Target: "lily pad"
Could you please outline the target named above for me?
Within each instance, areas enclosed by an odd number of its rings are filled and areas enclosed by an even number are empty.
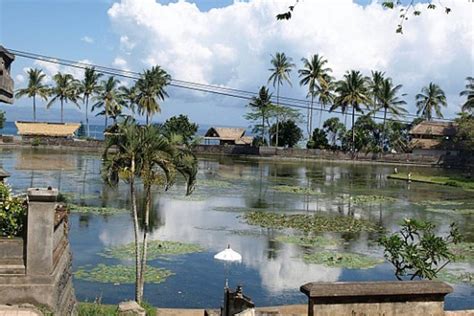
[[[398,200],[397,199],[390,197],[386,196],[374,195],[358,195],[356,196],[352,196],[351,199],[354,203],[359,204],[375,204],[392,202],[396,202]]]
[[[174,241],[168,241],[152,240],[148,242],[147,251],[147,260],[153,260],[159,258],[163,256],[175,255],[179,255],[200,252],[204,250],[198,245],[185,243]],[[128,244],[122,245],[110,248],[106,248],[103,253],[100,253],[101,256],[108,258],[112,258],[124,260],[131,260],[135,258],[135,243],[130,243]]]
[[[128,209],[120,208],[109,207],[87,206],[82,206],[74,204],[68,204],[69,209],[73,213],[83,213],[101,215],[111,215],[125,213],[130,211]]]
[[[383,231],[382,227],[368,220],[358,219],[348,216],[337,216],[322,214],[309,215],[301,214],[294,214],[290,215],[271,212],[255,211],[243,214],[243,217],[247,222],[249,224],[263,227],[280,229],[289,228],[295,229],[306,232],[362,232],[360,231],[376,232]]]
[[[300,194],[307,195],[319,195],[323,194],[319,192],[306,187],[295,186],[285,185],[280,185],[278,186],[273,186],[272,189],[279,192],[286,193]]]
[[[345,252],[341,253],[325,251],[310,254],[306,254],[303,258],[306,263],[315,264],[320,264],[331,267],[335,267],[353,269],[365,269],[372,268],[379,264],[384,262],[384,260],[371,257],[364,255],[353,253]]]
[[[472,272],[461,270],[441,270],[438,275],[438,279],[453,284],[462,283],[466,283],[472,285],[474,285],[474,273]]]
[[[228,188],[232,187],[232,183],[231,183],[227,181],[212,179],[198,179],[197,181],[197,185],[200,186],[200,185],[208,187],[219,188],[227,189]]]
[[[275,238],[275,240],[283,243],[294,244],[305,247],[319,247],[336,246],[342,244],[341,240],[332,238],[328,238],[321,236],[296,236],[282,235]]]
[[[103,283],[126,284],[130,284],[135,282],[135,266],[119,265],[110,265],[100,264],[91,269],[84,267],[79,267],[77,271],[74,274],[75,278],[87,281]],[[147,266],[144,274],[145,282],[150,283],[155,283],[155,284],[163,282],[170,276],[175,274],[166,269]]]

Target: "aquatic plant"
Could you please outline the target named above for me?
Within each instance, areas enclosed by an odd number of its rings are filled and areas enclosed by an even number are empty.
[[[255,211],[244,213],[243,217],[247,222],[249,224],[269,228],[275,228],[279,229],[290,228],[306,232],[358,232],[363,231],[376,232],[381,231],[384,229],[375,223],[367,220],[353,218],[349,216],[345,216],[322,214],[307,215],[303,214],[294,214],[290,215],[271,212]]]
[[[230,188],[234,185],[233,184],[227,181],[220,180],[214,179],[198,179],[197,182],[198,185],[201,185],[207,187],[217,188],[224,189]]]
[[[453,284],[462,283],[466,283],[472,285],[474,285],[474,273],[472,272],[462,270],[454,269],[456,270],[451,270],[441,271],[438,276],[438,279]]]
[[[318,247],[337,246],[343,242],[339,239],[333,238],[329,238],[322,236],[306,236],[284,235],[280,235],[275,238],[276,241],[284,243],[293,244],[305,247]]]
[[[448,186],[459,187],[469,191],[474,191],[474,178],[466,178],[459,176],[428,176],[415,174],[411,174],[410,180],[413,182],[419,182],[433,184],[444,185]],[[399,173],[397,174],[393,174],[388,176],[389,179],[403,180],[408,181],[408,174],[404,173]]]
[[[386,196],[374,195],[359,195],[355,196],[352,196],[351,199],[355,204],[375,204],[384,203],[395,202],[398,200],[397,199],[390,197]]]
[[[147,249],[147,260],[153,260],[163,256],[174,255],[179,255],[200,252],[204,249],[198,245],[194,244],[185,243],[174,241],[167,241],[153,240],[148,242]],[[124,260],[130,260],[134,259],[135,247],[134,243],[127,244],[110,248],[106,248],[100,255],[107,258],[112,258]],[[140,242],[140,248],[142,245]]]
[[[129,212],[127,209],[110,207],[88,206],[82,206],[75,204],[68,204],[69,209],[73,213],[82,213],[100,215],[112,215],[124,213]]]
[[[115,285],[122,284],[131,284],[135,282],[135,266],[119,265],[111,265],[99,264],[91,269],[84,267],[79,267],[77,271],[74,274],[75,278],[91,282],[108,283],[114,283]],[[153,283],[155,284],[163,282],[170,276],[175,274],[166,269],[147,266],[144,274],[144,278],[147,283]]]
[[[320,195],[323,193],[318,192],[306,187],[295,186],[285,185],[279,185],[277,186],[273,186],[272,189],[279,192],[286,193],[302,194],[307,195]]]
[[[455,261],[458,262],[463,262],[474,263],[474,242],[460,242],[456,244],[451,244],[449,247],[450,251],[455,255]]]
[[[365,269],[372,268],[381,263],[383,263],[383,260],[375,258],[365,255],[347,252],[336,252],[322,251],[318,252],[304,255],[303,260],[307,263],[316,264],[320,264],[331,267],[354,269]]]

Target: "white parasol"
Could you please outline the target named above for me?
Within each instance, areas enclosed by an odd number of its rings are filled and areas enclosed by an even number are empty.
[[[227,249],[224,250],[218,253],[214,256],[214,259],[230,262],[241,262],[242,260],[242,256],[237,252],[230,248],[230,245],[228,245]]]

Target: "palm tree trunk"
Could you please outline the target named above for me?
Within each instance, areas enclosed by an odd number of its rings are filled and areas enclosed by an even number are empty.
[[[36,109],[35,94],[33,97],[33,121],[36,122]]]
[[[309,125],[310,133],[312,133],[313,129],[312,127],[313,115],[314,96],[313,92],[312,94],[311,92],[311,99],[310,116]]]
[[[354,128],[355,122],[354,123],[355,118],[355,107],[353,103],[352,110],[352,153],[355,153],[355,126]]]
[[[276,124],[277,122],[276,129],[276,139],[275,144],[277,148],[278,146],[279,130],[278,114],[277,113],[277,117]],[[279,106],[279,90],[280,84],[278,84],[277,87],[277,106]]]
[[[381,150],[383,153],[383,144],[385,140],[386,134],[386,122],[387,108],[385,108],[384,111],[383,126],[383,130],[381,140]]]
[[[146,124],[148,127],[149,123],[149,115],[147,112],[146,117]]]
[[[140,256],[139,241],[139,232],[138,217],[136,199],[136,195],[134,183],[135,163],[135,157],[132,157],[130,174],[131,172],[130,183],[130,190],[132,202],[132,210],[134,229],[135,257],[136,273],[135,278],[136,276],[135,289],[135,300],[139,303],[142,296],[140,289],[139,283],[141,279],[139,260]]]
[[[88,116],[88,109],[89,95],[86,95],[86,105],[85,103],[86,107],[86,133],[87,137],[90,137],[89,123]]]
[[[318,128],[321,128],[322,118],[323,106],[324,105],[320,104],[320,114],[319,119]]]
[[[143,299],[144,287],[144,276],[146,268],[147,252],[147,246],[148,236],[150,211],[151,207],[151,186],[147,184],[145,190],[146,192],[145,219],[144,225],[143,240],[140,267],[140,280],[139,284],[141,296],[138,301],[140,304]]]
[[[262,135],[262,141],[263,143],[265,139],[264,137],[265,121],[265,116],[263,110],[262,111],[262,133],[261,131]]]
[[[63,100],[61,100],[61,123],[63,123]]]

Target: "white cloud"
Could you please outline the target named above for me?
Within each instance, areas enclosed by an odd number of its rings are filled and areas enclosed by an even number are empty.
[[[59,72],[64,73],[68,73],[73,75],[75,79],[82,80],[84,73],[84,69],[82,68],[68,66],[64,66],[56,63],[43,61],[41,60],[37,60],[33,63],[40,67],[46,75],[45,82],[48,83],[52,83],[52,79],[55,74]],[[85,59],[78,61],[77,66],[81,66],[92,64],[91,60]],[[57,60],[52,60],[55,61]]]
[[[86,42],[84,43],[92,44],[94,43],[94,39],[92,37],[85,35],[87,36],[83,36],[81,39],[81,41]]]
[[[15,76],[15,79],[17,83],[21,83],[25,82],[25,78],[24,75],[20,74],[19,74]]]
[[[440,84],[447,94],[450,107],[446,114],[452,117],[459,109],[459,92],[463,87],[463,78],[474,73],[472,4],[465,1],[446,0],[443,4],[452,8],[452,12],[447,16],[442,10],[423,11],[422,15],[404,22],[405,35],[394,33],[399,20],[398,10],[385,10],[375,2],[364,7],[347,0],[309,0],[300,2],[291,21],[275,21],[275,14],[284,11],[292,1],[251,0],[247,2],[236,1],[230,6],[201,12],[196,5],[185,1],[164,5],[152,0],[124,0],[113,4],[108,13],[114,29],[120,34],[120,44],[133,43],[133,60],[129,59],[128,67],[139,70],[151,65],[160,64],[176,78],[204,83],[223,85],[255,91],[262,85],[267,83],[270,56],[280,50],[292,57],[297,67],[301,67],[300,59],[318,53],[327,58],[335,76],[339,78],[349,69],[357,69],[367,74],[376,69],[384,71],[397,82],[404,85],[410,112],[415,112],[414,96],[422,87],[432,81]],[[304,88],[298,87],[296,70],[292,74],[293,88],[283,87],[282,94],[300,98],[305,96]],[[234,104],[238,101],[230,100],[225,104]]]
[[[113,65],[120,68],[120,69],[127,70],[127,62],[124,58],[120,57],[116,57],[113,62]]]
[[[131,50],[135,47],[135,43],[131,42],[127,35],[120,37],[120,44],[122,49],[127,50]]]

